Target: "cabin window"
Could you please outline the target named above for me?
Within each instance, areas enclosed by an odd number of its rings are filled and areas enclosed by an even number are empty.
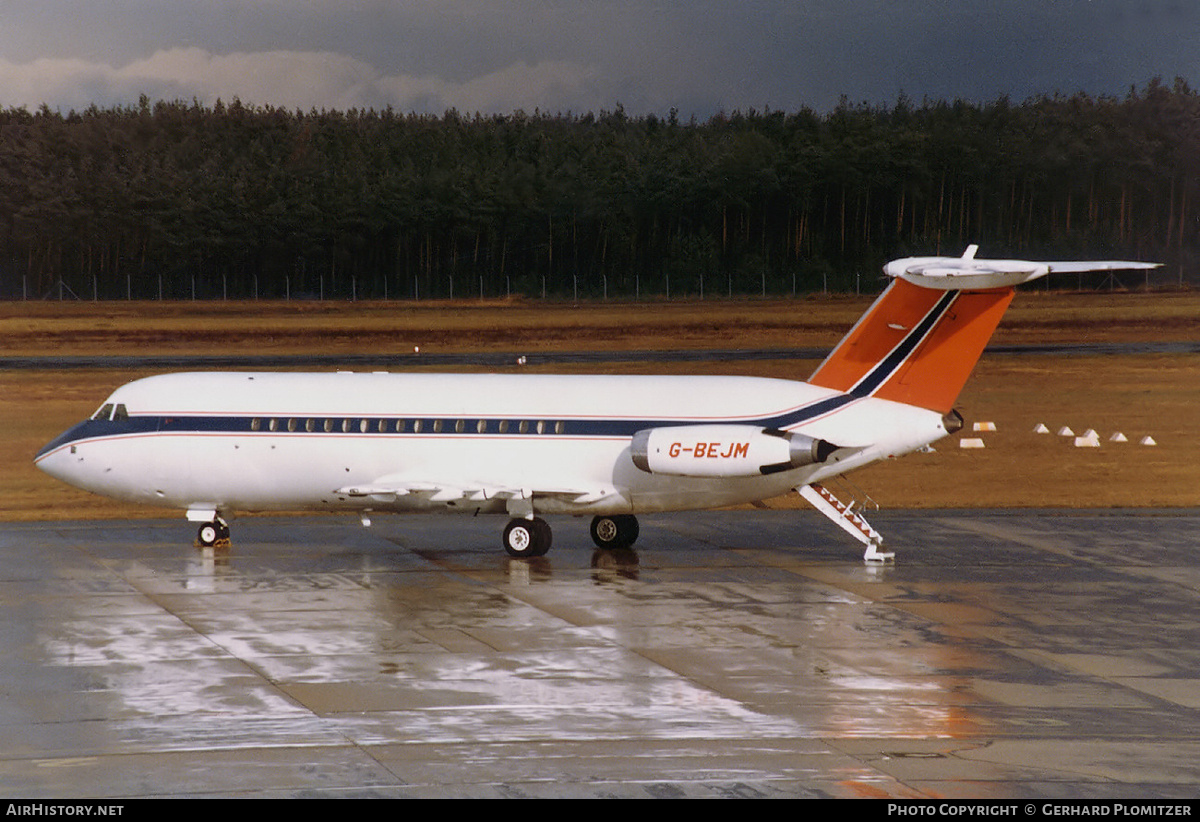
[[[334,428],[334,421],[331,419],[325,419],[323,426],[325,432],[332,432]]]
[[[420,433],[422,429],[422,421],[418,419],[419,420],[414,420],[413,429],[414,433]]]
[[[402,418],[395,421],[395,433],[403,433],[405,429],[405,422]]]
[[[441,433],[443,426],[443,421],[439,419],[433,421],[433,433]]]
[[[287,422],[287,430],[290,432],[294,432],[297,426],[295,418],[289,418]]]
[[[359,429],[361,433],[368,433],[370,429],[370,421],[366,419],[362,419],[359,425]]]
[[[529,427],[528,421],[523,420],[519,421],[518,430],[520,434],[524,434],[528,433]]]
[[[478,434],[483,434],[487,432],[488,425],[487,421],[482,419],[477,422],[476,426],[476,430]]]
[[[114,406],[110,403],[105,404],[93,415],[92,420],[109,420]]]
[[[556,434],[563,434],[565,431],[565,423],[562,421],[557,421],[554,426],[554,430]]]
[[[507,433],[509,425],[508,420],[501,420],[498,425],[498,431],[502,434]]]
[[[305,424],[305,428],[306,432],[312,432],[315,428],[315,424],[314,420],[310,418],[306,420]]]
[[[382,419],[378,421],[377,429],[379,433],[385,433],[387,429],[387,421]]]
[[[456,433],[463,433],[465,429],[465,421],[461,419],[456,421],[454,429]]]
[[[272,432],[277,431],[278,427],[278,423],[276,419],[273,418],[268,421],[268,430]]]
[[[545,431],[545,422],[540,420],[537,422],[536,429],[538,434],[543,434]]]
[[[256,431],[256,432],[261,430],[261,418],[253,418],[250,426],[252,431]]]

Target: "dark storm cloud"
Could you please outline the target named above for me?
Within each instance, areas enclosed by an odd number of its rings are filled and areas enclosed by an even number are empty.
[[[141,95],[212,101],[237,97],[249,103],[304,108],[385,107],[423,111],[597,110],[622,104],[633,113],[672,109],[703,117],[722,109],[831,107],[843,94],[854,102],[893,103],[902,91],[912,98],[1019,99],[1045,93],[1121,94],[1158,76],[1200,82],[1200,5],[1189,0],[803,0],[753,2],[645,0],[544,0],[341,3],[327,0],[114,0],[101,4],[69,0],[0,0],[0,105],[49,105],[63,109],[134,102]]]

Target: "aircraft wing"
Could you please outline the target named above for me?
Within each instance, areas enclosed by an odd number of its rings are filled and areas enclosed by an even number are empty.
[[[411,478],[402,476],[386,476],[368,484],[346,486],[338,489],[333,493],[350,497],[375,497],[384,502],[411,495],[421,495],[431,502],[447,502],[461,500],[480,502],[491,500],[531,499],[535,496],[544,497],[556,497],[571,503],[586,504],[600,501],[619,494],[614,486],[562,485],[529,486],[523,487],[479,481],[457,481],[450,482]]]

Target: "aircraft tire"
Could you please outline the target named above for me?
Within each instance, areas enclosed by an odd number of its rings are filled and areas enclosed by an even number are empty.
[[[215,545],[220,536],[221,530],[216,522],[204,523],[199,527],[197,534],[197,539],[200,545],[204,547],[211,547]]]
[[[197,534],[197,543],[202,547],[208,548],[213,547],[222,541],[228,541],[230,534],[229,526],[222,520],[204,523],[199,528]]]
[[[628,548],[632,546],[639,536],[639,526],[636,516],[630,515],[594,516],[590,528],[590,533],[594,543],[600,548],[607,550]]]
[[[516,558],[536,557],[545,555],[551,546],[552,534],[550,527],[545,521],[538,518],[529,519],[522,518],[511,520],[504,530],[503,537],[504,547],[509,556]]]

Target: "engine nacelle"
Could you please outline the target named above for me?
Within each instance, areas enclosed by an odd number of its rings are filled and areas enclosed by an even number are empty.
[[[655,428],[638,431],[631,440],[631,456],[636,467],[648,473],[678,476],[724,478],[766,475],[823,462],[839,447],[826,441],[782,430],[735,424],[723,425],[716,424]]]

